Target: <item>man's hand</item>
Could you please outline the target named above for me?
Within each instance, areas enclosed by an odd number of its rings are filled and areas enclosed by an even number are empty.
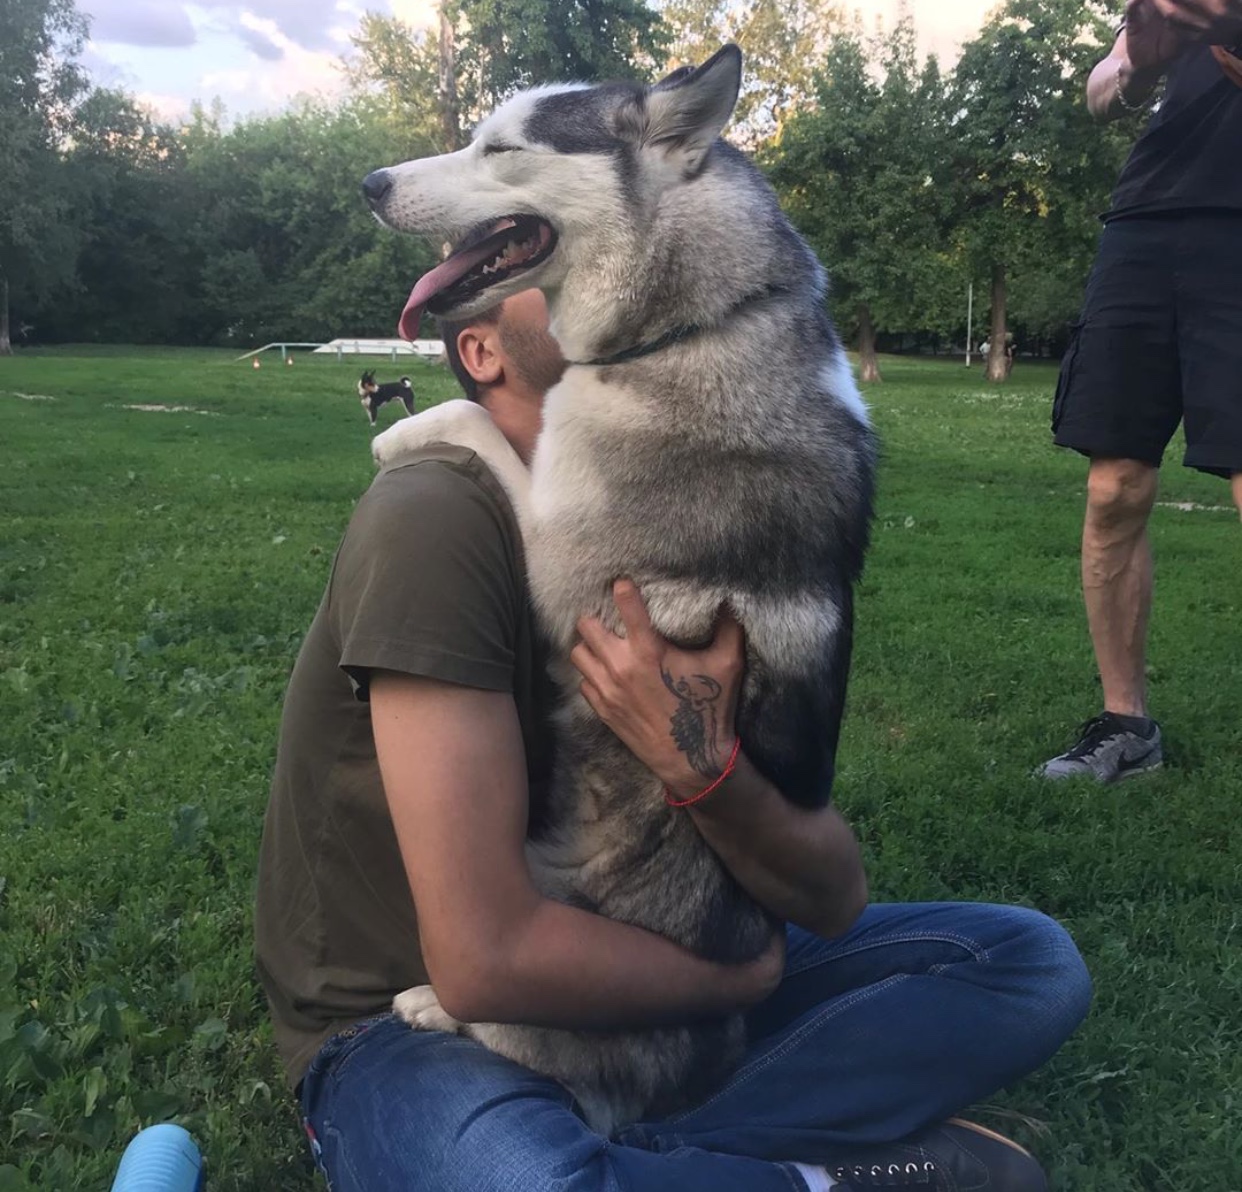
[[[618,581],[613,594],[628,637],[620,638],[594,619],[578,624],[583,640],[570,656],[584,677],[581,691],[598,715],[680,800],[691,797],[722,774],[735,739],[735,715],[744,669],[744,633],[734,617],[722,612],[712,643],[702,650],[679,650],[656,633],[639,592],[630,581]],[[834,806],[813,810],[795,807],[740,753],[733,774],[703,801],[688,809],[697,829],[740,885],[773,915],[825,936],[840,935],[849,928],[868,902],[866,878],[854,833]]]
[[[1145,4],[1155,11],[1175,31],[1190,40],[1222,45],[1233,45],[1242,35],[1242,0],[1145,0]],[[1130,18],[1127,8],[1127,24]]]
[[[1157,0],[1129,0],[1126,10],[1124,39],[1129,70],[1123,64],[1118,84],[1125,89],[1131,82],[1130,76],[1153,76],[1150,85],[1154,86],[1155,79],[1185,48],[1188,43],[1187,32],[1168,20],[1158,7]]]
[[[592,708],[639,760],[646,764],[675,795],[688,798],[719,777],[727,762],[735,740],[735,716],[744,668],[744,634],[739,622],[726,610],[722,610],[713,640],[705,649],[688,651],[675,647],[656,632],[639,589],[629,580],[616,581],[613,597],[627,636],[614,635],[595,618],[585,618],[577,625],[582,640],[569,657],[583,677],[580,690]]]

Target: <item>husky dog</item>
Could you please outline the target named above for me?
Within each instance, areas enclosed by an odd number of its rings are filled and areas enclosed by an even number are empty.
[[[816,808],[829,800],[851,651],[853,591],[867,544],[876,449],[868,417],[824,305],[825,277],[812,252],[789,225],[760,172],[720,138],[741,86],[741,54],[728,45],[697,69],[682,69],[657,85],[552,86],[519,94],[482,122],[469,148],[370,174],[363,188],[378,218],[394,229],[454,240],[500,226],[500,231],[451,256],[418,282],[400,319],[403,336],[416,335],[422,310],[466,318],[527,287],[547,294],[551,329],[570,365],[549,394],[529,476],[481,407],[450,402],[393,427],[376,440],[376,460],[388,465],[417,445],[446,440],[474,447],[508,488],[522,527],[531,590],[560,685],[557,767],[545,831],[528,846],[531,871],[544,894],[650,930],[720,963],[749,962],[769,945],[773,922],[731,877],[685,813],[667,806],[660,783],[596,717],[578,691],[579,677],[568,662],[578,618],[591,614],[618,629],[611,591],[618,576],[637,582],[658,632],[685,646],[708,641],[721,606],[731,608],[746,630],[747,666],[736,722],[742,746],[756,767],[793,803]],[[492,1049],[567,1085],[591,1126],[607,1136],[645,1115],[666,1114],[700,1097],[727,1075],[744,1046],[741,1018],[668,1029],[590,1033],[494,1024],[459,1025],[442,1011],[430,986],[399,995],[394,1009],[417,1028],[461,1030]]]

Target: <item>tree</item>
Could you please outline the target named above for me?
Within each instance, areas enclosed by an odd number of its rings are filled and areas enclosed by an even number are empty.
[[[359,96],[336,107],[308,101],[280,116],[247,120],[225,133],[203,112],[184,135],[188,194],[194,198],[189,212],[198,267],[195,295],[200,335],[209,342],[241,344],[286,339],[316,339],[390,332],[415,278],[434,264],[434,254],[420,238],[400,236],[378,225],[361,199],[359,184],[368,172],[393,160],[396,135],[391,111],[383,101]],[[432,152],[431,145],[406,139],[411,157]]]
[[[565,81],[589,82],[630,78],[647,79],[665,62],[669,34],[661,15],[641,0],[448,0],[457,36],[456,47],[464,109],[487,112],[514,91],[531,85]]]
[[[907,18],[886,38],[868,43],[855,31],[838,33],[832,40],[815,81],[814,106],[791,116],[779,140],[762,157],[791,217],[831,271],[833,302],[843,321],[856,325],[863,381],[880,381],[876,349],[877,330],[934,330],[943,324],[946,296],[958,273],[945,246],[949,215],[944,173],[947,120],[945,84],[934,58],[919,67],[913,26]]]
[[[1072,262],[1068,272],[1084,276],[1097,233],[1094,218],[1119,167],[1124,145],[1115,132],[1095,124],[1085,106],[1085,82],[1090,66],[1104,54],[1112,39],[1105,5],[1081,0],[1007,0],[963,51],[954,75],[954,185],[959,215],[957,239],[974,272],[988,275],[991,293],[990,343],[1003,347],[1009,334],[1009,284],[1015,273],[1033,274],[1051,262]],[[993,350],[988,361],[989,380],[1004,380],[1009,370],[1005,351]]]
[[[540,83],[650,77],[663,62],[668,35],[661,17],[641,0],[441,0],[436,31],[417,30],[396,18],[367,13],[352,41],[359,52],[349,71],[356,91],[373,91],[383,96],[420,139],[431,142],[436,152],[453,151],[463,143],[462,126],[475,123],[517,89]]]
[[[461,146],[461,121],[455,53],[455,30],[446,13],[441,9],[438,34],[433,40],[428,31],[416,30],[402,20],[369,12],[364,15],[351,41],[358,52],[346,68],[355,93],[375,92],[388,104],[396,126],[404,130],[404,136],[432,148],[435,153],[451,152]],[[401,151],[394,156],[412,156]]]
[[[745,57],[745,76],[730,135],[747,146],[757,147],[773,141],[791,115],[812,99],[815,77],[834,34],[846,27],[845,6],[837,0],[745,0],[741,4],[726,0],[669,0],[662,12],[672,34],[667,65],[674,67],[701,63],[728,41],[739,45]]]
[[[86,27],[70,0],[0,0],[0,354],[10,354],[10,303],[14,290],[29,304],[39,294],[47,294],[72,276],[75,247],[69,223],[63,218],[66,200],[58,165],[57,149],[70,124],[73,103],[87,83],[75,60],[84,40]]]
[[[126,342],[167,342],[193,336],[192,292],[194,267],[184,213],[195,201],[186,191],[184,148],[175,129],[159,125],[124,93],[96,88],[76,107],[72,135],[61,166],[70,193],[79,239],[74,290],[40,318],[41,327],[55,337]]]

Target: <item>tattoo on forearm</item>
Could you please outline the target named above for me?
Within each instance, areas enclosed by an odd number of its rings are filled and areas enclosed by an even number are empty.
[[[722,693],[721,685],[708,675],[684,675],[675,677],[662,667],[661,674],[665,686],[678,700],[678,708],[670,719],[670,734],[695,771],[707,778],[717,778],[722,771],[723,765],[716,751],[717,733],[718,701]]]

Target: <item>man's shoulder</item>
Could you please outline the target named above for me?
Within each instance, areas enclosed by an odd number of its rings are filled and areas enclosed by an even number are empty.
[[[502,488],[478,454],[469,448],[447,444],[431,444],[404,458],[399,464],[382,468],[358,502],[355,519],[374,515],[459,520],[495,519],[506,535],[516,530],[511,508]]]

